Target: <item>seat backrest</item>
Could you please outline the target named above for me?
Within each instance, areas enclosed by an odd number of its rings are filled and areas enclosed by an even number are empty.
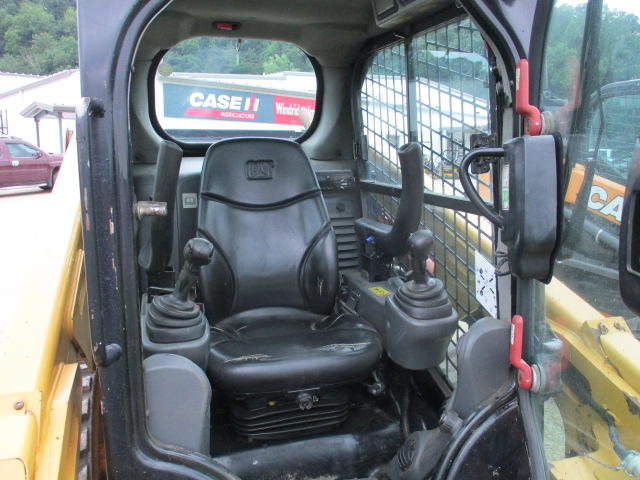
[[[266,307],[295,307],[318,313],[329,313],[333,305],[338,284],[337,251],[334,235],[317,180],[308,157],[298,144],[289,140],[257,138],[240,138],[218,142],[209,148],[204,161],[201,181],[198,226],[198,234],[214,243],[215,251],[212,262],[201,270],[200,285],[208,319],[213,322],[242,311]]]

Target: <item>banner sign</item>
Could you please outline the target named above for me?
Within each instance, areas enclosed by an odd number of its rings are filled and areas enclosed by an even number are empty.
[[[213,119],[287,125],[302,125],[299,116],[300,108],[305,107],[313,114],[315,107],[315,99],[259,93],[252,93],[248,86],[246,91],[172,84],[164,83],[164,116],[176,118]]]

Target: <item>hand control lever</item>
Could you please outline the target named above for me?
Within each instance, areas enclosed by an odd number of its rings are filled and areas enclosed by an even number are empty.
[[[418,284],[423,284],[427,283],[426,264],[428,254],[434,244],[433,236],[429,230],[418,230],[411,235],[408,240],[408,247],[412,264],[413,276],[413,281]]]
[[[426,263],[429,252],[434,244],[433,234],[428,230],[418,230],[409,237],[407,244],[410,254],[413,272],[413,279],[403,285],[395,295],[395,301],[399,308],[412,317],[418,319],[427,319],[447,317],[452,311],[447,294],[441,281],[427,276]]]
[[[191,298],[191,291],[199,279],[199,268],[210,263],[213,253],[213,245],[207,240],[203,238],[195,238],[188,241],[183,251],[185,262],[177,280],[174,291],[170,294],[154,297],[149,308],[147,320],[147,332],[151,340],[159,343],[182,342],[201,337],[206,327],[206,320],[199,307]]]
[[[444,360],[450,340],[457,326],[457,314],[450,303],[448,295],[441,280],[428,276],[426,263],[429,252],[434,244],[433,234],[428,230],[419,230],[411,235],[407,242],[413,270],[413,279],[402,285],[393,296],[387,297],[385,304],[385,344],[390,358],[402,367],[412,370],[421,370],[438,365]]]
[[[189,297],[191,291],[199,279],[199,267],[209,264],[211,260],[213,252],[213,245],[207,240],[203,238],[193,238],[186,243],[183,252],[185,262],[177,280],[173,294],[176,304],[187,305],[192,303]]]

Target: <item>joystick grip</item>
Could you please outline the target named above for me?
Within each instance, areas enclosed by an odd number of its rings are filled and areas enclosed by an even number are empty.
[[[434,244],[434,239],[432,234],[428,229],[415,231],[409,238],[407,244],[411,259],[413,274],[413,279],[416,284],[425,284],[427,280],[426,273],[426,262],[429,252]]]
[[[189,293],[198,280],[200,267],[209,263],[212,257],[214,248],[211,242],[203,238],[193,238],[186,243],[183,252],[185,262],[177,280],[173,294],[179,302],[183,302],[187,301]]]

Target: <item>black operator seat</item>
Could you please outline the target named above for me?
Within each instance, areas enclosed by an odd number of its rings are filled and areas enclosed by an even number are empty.
[[[208,373],[215,385],[237,395],[256,395],[352,383],[363,380],[374,369],[382,355],[382,343],[375,329],[358,316],[332,313],[338,286],[337,249],[333,231],[317,180],[307,155],[297,143],[282,139],[242,138],[221,141],[210,147],[205,157],[201,182],[198,235],[211,241],[215,248],[211,263],[201,268],[200,285],[207,316],[212,326]]]

